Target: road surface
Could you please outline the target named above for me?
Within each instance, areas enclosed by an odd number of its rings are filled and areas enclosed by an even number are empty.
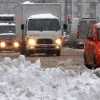
[[[42,53],[43,54],[36,54],[32,55],[29,57],[25,57],[26,59],[27,60],[31,62],[32,63],[33,63],[38,59],[40,59],[41,65],[41,67],[45,68],[56,67],[58,63],[62,61],[66,61],[66,59],[71,59],[72,61],[72,65],[77,66],[84,66],[84,62],[83,57],[84,50],[82,49],[75,49],[66,47],[62,47],[61,54],[61,56],[55,56],[57,55],[50,56],[46,56],[46,55]],[[9,52],[3,51],[5,52],[0,53],[0,61],[1,61],[6,57],[10,57],[12,59],[17,59],[19,57],[20,53],[18,51],[17,53],[12,51],[12,52],[7,51]],[[67,70],[67,66],[65,66],[66,68]]]

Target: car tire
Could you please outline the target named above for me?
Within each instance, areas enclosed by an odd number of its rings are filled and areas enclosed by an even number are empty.
[[[91,68],[94,69],[98,68],[97,60],[94,56],[94,66]]]
[[[46,56],[52,56],[54,54],[51,52],[46,52]]]
[[[87,63],[85,55],[84,56],[84,64],[88,69],[92,69],[93,68],[89,65]]]
[[[60,50],[57,50],[56,55],[56,56],[60,56]]]
[[[26,50],[25,52],[25,56],[30,56],[30,52]]]

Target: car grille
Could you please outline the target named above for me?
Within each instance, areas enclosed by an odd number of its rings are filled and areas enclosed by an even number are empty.
[[[52,44],[53,43],[52,39],[38,39],[37,42],[37,44]]]
[[[13,43],[7,43],[7,46],[13,46]]]

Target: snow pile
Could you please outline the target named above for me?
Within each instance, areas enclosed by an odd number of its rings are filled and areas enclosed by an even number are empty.
[[[35,3],[28,1],[26,1],[22,3],[20,4],[33,4]]]
[[[41,68],[41,66],[40,59],[39,59],[33,64],[32,64],[28,61],[26,61],[24,56],[20,55],[18,59],[12,59],[8,57],[6,58],[1,62],[0,63],[0,100],[100,100],[100,78],[93,74],[87,71],[81,74],[82,75],[77,75],[74,71],[70,70],[63,71],[63,70],[58,67],[59,68]]]

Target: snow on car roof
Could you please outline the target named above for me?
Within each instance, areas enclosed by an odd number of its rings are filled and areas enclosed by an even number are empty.
[[[44,18],[53,19],[57,19],[59,18],[51,14],[38,14],[36,15],[32,15],[29,17],[27,18],[30,19],[46,19]]]
[[[22,3],[20,4],[33,4],[35,3],[28,1],[26,1]]]
[[[0,17],[10,17],[15,16],[15,14],[0,14]]]
[[[0,23],[0,26],[15,26],[15,24],[13,23],[9,24],[11,23]]]
[[[0,36],[3,35],[17,35],[14,33],[4,33],[0,34]]]

